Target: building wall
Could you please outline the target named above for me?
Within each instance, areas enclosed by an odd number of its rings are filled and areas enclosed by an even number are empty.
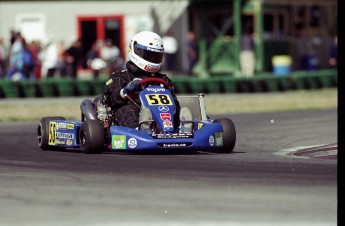
[[[45,18],[45,26],[46,36],[44,41],[52,40],[53,41],[65,40],[69,44],[77,38],[77,16],[98,15],[123,15],[125,18],[125,34],[126,42],[137,30],[152,29],[153,23],[150,14],[151,7],[154,1],[140,1],[120,2],[106,1],[84,2],[80,1],[66,2],[48,2],[42,1],[38,2],[0,2],[0,36],[4,37],[8,41],[10,37],[10,29],[17,29],[16,19],[22,15],[28,15],[43,14]]]
[[[174,30],[181,47],[178,54],[179,55],[176,67],[182,70],[187,66],[183,63],[186,59],[182,50],[188,28],[188,18],[186,8],[189,4],[189,0],[167,1],[147,1],[51,1],[9,2],[0,2],[0,37],[4,38],[8,45],[9,43],[11,30],[20,31],[18,21],[21,18],[40,18],[43,22],[41,25],[44,31],[44,36],[40,41],[44,44],[50,41],[57,42],[64,41],[65,46],[69,46],[77,39],[78,29],[77,16],[99,16],[110,15],[123,16],[124,20],[124,36],[125,50],[131,38],[135,33],[144,30],[150,30],[158,32],[163,36],[168,29]],[[40,34],[35,31],[30,31],[29,34],[34,37]],[[30,40],[23,34],[24,38]]]

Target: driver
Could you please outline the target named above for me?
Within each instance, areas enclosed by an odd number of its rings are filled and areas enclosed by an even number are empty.
[[[164,51],[163,43],[161,37],[156,33],[148,31],[144,31],[138,33],[132,37],[129,47],[129,61],[126,62],[126,70],[118,71],[113,72],[110,77],[106,82],[105,87],[105,91],[102,102],[111,108],[113,112],[115,123],[120,126],[135,128],[138,128],[139,122],[139,117],[140,109],[133,103],[126,98],[126,95],[129,95],[140,89],[140,80],[145,78],[154,77],[162,79],[167,82],[171,88],[170,90],[176,105],[176,113],[174,116],[175,128],[178,128],[179,122],[180,105],[176,97],[172,81],[164,74],[158,72],[162,63]],[[148,120],[152,118],[150,111],[144,111],[143,115],[141,115],[140,120]],[[139,98],[131,96],[135,102],[140,105]]]

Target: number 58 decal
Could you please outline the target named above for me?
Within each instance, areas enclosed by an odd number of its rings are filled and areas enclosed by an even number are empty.
[[[146,97],[147,100],[149,105],[172,105],[172,102],[170,96],[165,94],[147,94]]]
[[[51,145],[56,145],[56,122],[50,122],[49,125],[49,129],[48,144]]]

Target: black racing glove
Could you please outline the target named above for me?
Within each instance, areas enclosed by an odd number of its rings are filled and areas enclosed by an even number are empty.
[[[133,80],[124,87],[120,92],[121,97],[124,98],[130,94],[128,93],[133,93],[140,90],[141,83],[140,85],[141,78],[140,80],[140,78],[136,78]]]

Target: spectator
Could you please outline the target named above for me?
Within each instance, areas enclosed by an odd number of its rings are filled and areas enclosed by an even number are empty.
[[[255,67],[255,61],[254,44],[254,40],[253,35],[251,30],[252,30],[248,24],[244,29],[241,39],[241,43],[240,60],[241,73],[243,76],[250,77],[254,75]]]
[[[12,46],[16,40],[16,37],[18,33],[13,30],[11,30],[10,33],[10,47],[12,47]]]
[[[94,78],[98,77],[100,72],[102,69],[107,67],[106,62],[100,58],[100,49],[98,41],[94,42],[91,48],[87,53],[87,63],[88,67],[92,69]]]
[[[8,50],[6,46],[5,45],[4,40],[1,36],[0,39],[0,78],[4,77],[6,74],[7,68],[8,54]]]
[[[65,59],[65,46],[64,41],[61,40],[58,44],[57,46],[58,58],[58,67],[57,69],[61,77],[65,77],[67,74],[66,64]]]
[[[74,42],[73,45],[66,50],[64,55],[65,57],[65,61],[66,65],[67,75],[73,78],[77,78],[77,70],[81,60],[82,54],[82,47],[81,42],[82,41],[78,40]]]
[[[196,40],[195,33],[193,32],[188,32],[187,37],[187,47],[188,65],[188,73],[189,75],[193,75],[193,69],[196,64],[198,61],[198,48]]]
[[[39,57],[41,52],[41,45],[39,41],[32,41],[30,45],[29,46],[30,51],[31,51],[34,62],[34,68],[33,70],[34,76],[36,80],[40,80],[41,78],[41,71],[42,65],[41,61]]]
[[[34,75],[33,72],[35,64],[34,61],[33,55],[30,49],[25,40],[23,40],[23,56],[22,54],[23,60],[23,73],[25,77],[25,79],[34,79]]]
[[[43,61],[42,70],[44,75],[45,73],[46,77],[46,78],[50,78],[54,77],[56,71],[58,67],[59,62],[58,53],[58,49],[56,44],[52,42],[50,42],[46,48],[43,55]]]
[[[337,66],[337,53],[338,45],[337,36],[335,36],[332,43],[330,47],[330,53],[329,62],[329,66],[332,68],[336,68]]]
[[[6,75],[6,79],[18,80],[25,79],[24,77],[23,70],[23,63],[24,43],[24,39],[21,35],[20,33],[16,33],[15,40],[12,45],[10,51],[9,68]]]
[[[174,69],[174,64],[176,56],[177,51],[178,49],[178,45],[177,41],[173,35],[174,34],[170,31],[165,35],[167,36],[162,37],[162,39],[164,46],[165,56],[164,54],[165,62],[165,66],[167,71],[173,71]]]
[[[107,39],[104,46],[101,48],[100,55],[102,59],[106,62],[107,66],[107,71],[110,75],[113,71],[115,71],[119,70],[120,65],[122,65],[122,59],[121,61],[120,51],[118,47],[114,45],[110,39]]]

